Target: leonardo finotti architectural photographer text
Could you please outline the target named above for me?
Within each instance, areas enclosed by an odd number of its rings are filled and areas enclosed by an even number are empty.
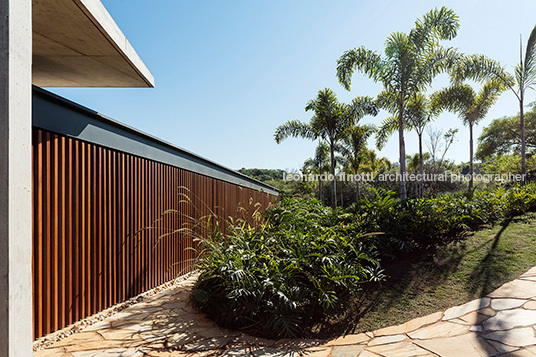
[[[283,172],[283,180],[289,182],[293,181],[316,182],[328,182],[333,181],[336,177],[337,181],[352,182],[367,182],[378,181],[382,182],[391,181],[401,181],[402,177],[399,173],[390,173],[384,174],[362,173],[354,175],[342,173],[342,174],[333,175],[328,173],[315,174],[289,173]],[[471,178],[470,174],[451,173],[434,174],[427,173],[419,174],[408,173],[404,174],[404,181],[445,182],[469,182]],[[472,174],[473,181],[486,182],[521,182],[525,175],[509,173],[507,174]]]

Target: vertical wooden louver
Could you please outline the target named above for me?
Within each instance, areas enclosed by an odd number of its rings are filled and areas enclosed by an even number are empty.
[[[178,275],[188,272],[196,253],[186,248],[196,246],[192,236],[187,234],[175,234],[157,241],[165,233],[183,226],[191,217],[194,221],[212,212],[228,217],[236,213],[239,206],[248,207],[251,201],[260,203],[263,210],[276,197],[272,195],[122,152],[34,128],[33,133],[33,262],[34,336],[38,338],[165,282]],[[152,229],[146,229],[168,209],[178,210],[178,214],[167,215]],[[181,187],[186,187],[192,200],[191,204],[180,200]]]

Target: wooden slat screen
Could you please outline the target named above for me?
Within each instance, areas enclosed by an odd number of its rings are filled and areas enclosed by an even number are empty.
[[[34,337],[38,338],[154,287],[190,270],[195,253],[186,247],[196,247],[193,237],[187,233],[173,235],[156,242],[163,233],[182,227],[191,217],[198,219],[214,211],[222,216],[235,215],[238,207],[249,207],[250,202],[259,202],[263,210],[275,196],[208,177],[168,165],[34,128],[33,133],[33,263]],[[150,226],[168,209],[178,210],[178,214],[165,215],[154,229],[139,230]],[[188,188],[192,203],[181,202],[181,186]]]

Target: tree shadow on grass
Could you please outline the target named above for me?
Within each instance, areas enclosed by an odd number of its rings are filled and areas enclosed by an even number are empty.
[[[490,293],[494,289],[498,287],[496,282],[502,282],[508,273],[504,271],[501,268],[504,264],[505,257],[497,253],[497,247],[504,232],[515,219],[511,217],[501,222],[501,228],[494,237],[491,245],[486,255],[473,270],[470,275],[468,290],[471,295],[477,297],[483,297]],[[516,222],[523,220],[520,217]],[[483,244],[489,244],[487,242]]]
[[[408,320],[415,317],[415,310],[411,308],[410,301],[414,296],[424,291],[433,291],[444,283],[449,276],[458,266],[465,255],[463,242],[443,257],[437,257],[434,252],[422,252],[410,254],[383,262],[382,266],[385,270],[387,279],[380,283],[366,283],[361,295],[349,302],[350,306],[348,311],[343,315],[325,322],[317,328],[315,337],[326,338],[359,332],[372,330],[377,328],[391,326],[393,321],[388,317],[395,311],[403,317],[406,313],[410,316]],[[367,320],[371,320],[370,316],[378,317],[372,320],[382,320],[386,317],[385,322],[377,321],[371,326]],[[436,311],[429,311],[418,316],[423,316]]]

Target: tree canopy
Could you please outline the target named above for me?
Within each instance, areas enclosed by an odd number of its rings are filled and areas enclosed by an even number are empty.
[[[514,153],[519,154],[521,150],[521,139],[519,133],[519,115],[495,119],[487,126],[483,130],[478,140],[478,145],[475,157],[479,160],[485,160],[491,157],[496,156],[508,155]],[[536,149],[536,106],[533,106],[531,110],[525,114],[526,144],[527,152],[530,156]]]

